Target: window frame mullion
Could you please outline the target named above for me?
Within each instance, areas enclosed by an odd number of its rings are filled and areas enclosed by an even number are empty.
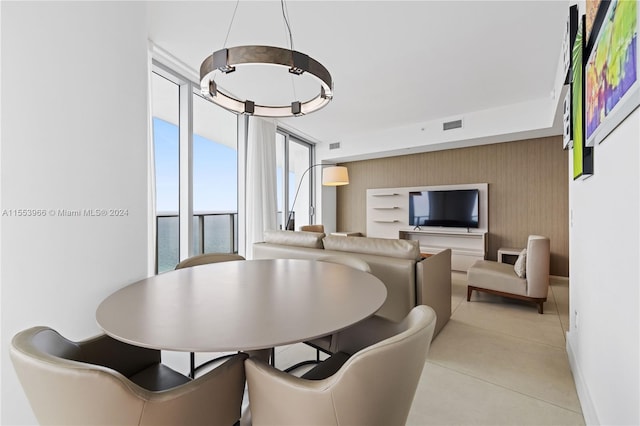
[[[193,88],[191,82],[186,82],[179,85],[179,258],[181,261],[194,255],[193,244],[193,142]]]

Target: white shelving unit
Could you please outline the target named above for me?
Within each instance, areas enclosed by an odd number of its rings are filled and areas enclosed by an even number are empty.
[[[371,189],[367,191],[367,235],[376,237],[387,238],[398,238],[398,229],[408,225],[408,192],[404,191],[397,191],[394,189]]]
[[[382,238],[400,238],[420,241],[421,252],[426,254],[435,253],[447,248],[452,249],[452,269],[461,271],[465,271],[477,260],[486,258],[488,239],[488,183],[470,184],[437,186],[367,189],[367,236]],[[409,225],[409,193],[416,191],[441,190],[447,189],[478,189],[480,194],[479,205],[479,228],[475,229],[459,228],[423,227],[419,230]]]

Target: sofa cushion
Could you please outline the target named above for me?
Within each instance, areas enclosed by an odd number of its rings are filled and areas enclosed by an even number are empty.
[[[507,293],[515,294],[527,296],[527,283],[526,279],[520,278],[516,275],[512,265],[498,262],[483,260],[478,260],[468,269],[467,277],[469,285],[476,287],[490,289]]]
[[[272,230],[264,231],[264,242],[269,243],[302,247],[315,248],[323,248],[323,241],[324,233],[298,231]]]
[[[323,240],[325,249],[345,252],[369,254],[398,258],[416,260],[420,259],[419,241],[415,240],[372,238],[349,237],[337,236],[326,236]]]
[[[526,264],[527,250],[526,248],[521,251],[514,265],[514,270],[518,277],[523,278],[527,277],[526,276]]]

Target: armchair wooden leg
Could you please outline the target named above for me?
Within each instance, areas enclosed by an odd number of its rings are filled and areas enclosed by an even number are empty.
[[[504,297],[509,298],[526,301],[537,305],[538,313],[543,315],[543,304],[548,298],[537,298],[520,295],[494,290],[478,287],[473,286],[469,285],[467,288],[467,301],[470,301],[470,297],[473,290],[480,292],[484,292]]]

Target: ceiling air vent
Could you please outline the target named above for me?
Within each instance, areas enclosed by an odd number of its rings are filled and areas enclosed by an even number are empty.
[[[460,120],[456,120],[443,123],[443,131],[451,130],[453,129],[462,128],[462,119],[458,119]]]
[[[330,143],[329,148],[330,150],[339,149],[340,147],[340,142],[336,142],[334,143]]]

